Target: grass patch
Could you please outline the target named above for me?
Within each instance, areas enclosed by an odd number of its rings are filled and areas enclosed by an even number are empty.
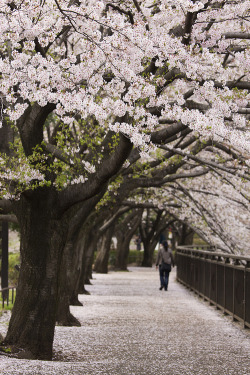
[[[207,245],[209,244],[202,239],[196,234],[195,233],[193,240],[193,245],[200,246],[198,245],[202,246]]]
[[[16,287],[18,283],[19,272],[15,267],[15,266],[20,264],[20,254],[18,253],[11,253],[10,251],[9,256],[9,267],[8,272],[9,286],[13,286]],[[7,304],[7,299],[5,295],[4,302],[4,307],[3,304],[3,297],[1,292],[0,294],[0,312],[8,310],[12,310],[13,306],[14,303],[11,301],[15,301],[16,294],[16,290],[9,290],[8,300]]]
[[[3,307],[3,302],[2,293],[0,293],[0,314],[2,311],[9,310],[11,311],[13,307],[16,295],[16,290],[14,289],[15,290],[11,290],[7,291],[9,292],[8,301],[8,305],[5,297],[4,300],[4,305]]]

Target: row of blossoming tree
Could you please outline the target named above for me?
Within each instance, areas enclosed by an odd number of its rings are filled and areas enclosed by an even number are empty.
[[[0,90],[1,98],[0,161],[1,217],[18,220],[21,234],[21,267],[16,300],[5,342],[24,357],[51,359],[56,320],[75,320],[68,314],[69,298],[77,300],[77,294],[83,289],[95,245],[92,241],[98,227],[104,230],[112,226],[113,219],[133,205],[137,205],[137,213],[139,218],[141,201],[168,210],[169,214],[192,225],[211,241],[212,235],[230,251],[239,246],[237,239],[224,232],[224,227],[231,225],[229,217],[241,216],[238,227],[246,226],[249,201],[247,190],[249,178],[249,43],[249,1],[205,0],[201,1],[179,0],[110,1],[76,0],[0,0]],[[235,208],[225,219],[222,214],[223,202],[234,202]],[[65,309],[65,317],[57,316]]]

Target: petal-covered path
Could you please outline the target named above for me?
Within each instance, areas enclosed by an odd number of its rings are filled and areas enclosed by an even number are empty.
[[[56,327],[54,347],[56,360],[51,362],[20,360],[0,356],[0,375],[8,375],[53,375],[107,375],[159,375],[164,374],[179,375],[223,375],[250,375],[250,332],[242,329],[240,324],[232,323],[230,319],[197,297],[175,281],[175,272],[171,273],[169,288],[167,292],[159,290],[159,282],[158,273],[155,269],[139,268],[129,268],[130,272],[112,272],[108,274],[94,274],[93,285],[86,286],[91,295],[83,295],[79,297],[84,307],[72,307],[72,312],[81,321],[82,327]],[[0,332],[7,329],[2,322]]]

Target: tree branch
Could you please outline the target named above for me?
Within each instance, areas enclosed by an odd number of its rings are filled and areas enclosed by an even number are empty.
[[[118,145],[115,150],[102,161],[96,173],[91,174],[86,182],[73,185],[66,187],[64,191],[59,192],[61,205],[59,212],[62,213],[68,209],[72,205],[77,203],[82,202],[90,198],[96,194],[101,190],[111,177],[115,175],[119,170],[131,151],[133,146],[129,139],[120,134],[120,140]]]
[[[105,232],[114,222],[118,217],[130,210],[130,208],[125,206],[124,208],[120,208],[112,217],[101,226],[98,230],[101,232]]]
[[[134,25],[134,19],[133,15],[131,11],[126,11],[121,8],[118,6],[111,3],[107,3],[106,8],[107,11],[110,6],[113,9],[118,11],[119,13],[124,14],[128,16],[131,24]]]
[[[172,151],[174,151],[173,152],[182,156],[195,161],[199,163],[204,165],[222,170],[225,172],[235,175],[236,175],[245,179],[250,180],[250,178],[244,174],[240,173],[239,172],[229,168],[225,167],[222,166],[214,162],[206,160],[201,158],[184,152],[179,149],[172,148],[172,147],[165,146],[161,146],[159,147],[165,150]]]
[[[226,40],[227,39],[250,39],[250,33],[238,32],[229,32],[224,34]]]
[[[18,222],[16,215],[12,214],[8,215],[1,215],[0,213],[0,221],[5,222],[11,222],[17,224]]]

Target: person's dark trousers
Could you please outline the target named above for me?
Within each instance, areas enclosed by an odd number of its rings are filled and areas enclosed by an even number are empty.
[[[169,271],[167,271],[161,270],[161,267],[159,267],[160,279],[162,289],[163,287],[166,291],[168,289],[169,273]]]

